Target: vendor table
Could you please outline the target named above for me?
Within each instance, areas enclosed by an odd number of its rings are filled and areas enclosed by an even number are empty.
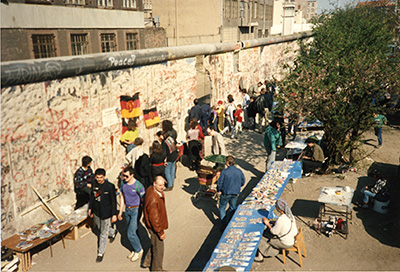
[[[324,187],[320,189],[318,200],[320,204],[319,218],[321,219],[327,214],[343,216],[345,217],[345,222],[344,226],[345,238],[347,239],[348,234],[348,230],[349,220],[352,220],[352,207],[351,203],[354,193],[354,189],[347,187]]]
[[[310,131],[298,132],[294,140],[287,143],[285,147],[287,150],[288,148],[287,156],[289,157],[298,154],[300,154],[307,145],[305,142],[307,138],[313,135],[314,135],[321,141],[322,138],[324,134],[324,130],[317,130],[315,131]]]
[[[16,254],[21,261],[20,265],[23,271],[28,271],[31,267],[31,258],[30,251],[34,248],[46,242],[49,242],[50,246],[51,257],[53,256],[51,239],[59,235],[61,235],[63,246],[65,249],[64,235],[74,226],[69,223],[65,223],[59,227],[59,231],[46,238],[38,238],[31,241],[28,243],[33,244],[29,247],[25,248],[21,248],[17,247],[19,243],[23,241],[20,236],[16,234],[1,242],[2,246],[4,246],[16,252]],[[31,231],[30,230],[26,232],[29,235]]]
[[[236,271],[250,271],[253,262],[265,227],[262,221],[262,217],[272,218],[276,217],[273,212],[275,208],[275,201],[280,198],[287,184],[291,178],[301,178],[301,163],[296,161],[275,161],[250,194],[236,210],[229,224],[222,235],[209,261],[206,265],[203,271],[216,271],[223,266],[230,266],[236,269]]]

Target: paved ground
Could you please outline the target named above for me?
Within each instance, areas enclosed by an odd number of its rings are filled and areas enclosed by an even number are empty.
[[[308,226],[316,216],[318,211],[317,197],[320,186],[348,185],[356,189],[371,181],[366,177],[367,163],[357,173],[349,172],[343,175],[333,175],[315,176],[299,180],[294,186],[294,192],[286,189],[282,197],[288,201],[297,219],[297,225],[303,228],[308,257],[304,261],[304,267],[300,268],[297,264],[298,259],[295,253],[290,254],[293,260],[289,259],[286,265],[282,264],[281,257],[268,259],[261,263],[253,263],[252,271],[279,270],[400,270],[400,243],[399,200],[393,202],[389,215],[382,215],[369,210],[353,212],[353,220],[350,226],[350,234],[347,240],[337,235],[329,238],[317,233]],[[192,202],[191,197],[196,191],[198,187],[196,174],[179,164],[174,191],[166,192],[166,200],[170,227],[166,233],[164,269],[171,271],[202,270],[209,258],[222,233],[217,216],[217,203],[211,199],[203,199],[196,203]],[[129,254],[126,237],[118,235],[114,243],[108,245],[103,263],[95,263],[96,253],[96,237],[90,231],[83,229],[80,233],[87,233],[84,237],[76,241],[67,240],[65,250],[60,241],[53,246],[53,259],[47,248],[34,255],[32,271],[148,271],[139,266],[138,262],[132,263],[125,257]],[[265,155],[262,143],[262,135],[254,132],[245,132],[238,140],[226,138],[228,151],[237,158],[237,165],[244,171],[247,182],[241,196],[241,200],[248,194],[265,172]],[[384,148],[375,151],[371,145],[366,147],[370,152],[374,151],[369,157],[379,162],[372,165],[390,173],[391,182],[395,182],[400,147],[398,146],[400,134],[398,130],[389,129],[384,132]],[[145,250],[150,246],[145,228],[141,225],[140,234]],[[124,226],[120,222],[117,227],[123,233]],[[398,197],[398,185],[395,189]],[[366,135],[373,140],[373,135]],[[355,199],[361,196],[356,194]]]

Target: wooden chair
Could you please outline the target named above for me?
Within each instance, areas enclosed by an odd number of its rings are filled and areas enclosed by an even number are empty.
[[[307,257],[305,245],[301,227],[298,230],[298,233],[295,238],[295,243],[293,247],[287,249],[283,249],[282,251],[283,257],[283,263],[286,264],[286,255],[289,254],[289,251],[295,251],[298,253],[299,257],[299,261],[300,267],[303,267],[302,255],[302,253],[304,257]]]

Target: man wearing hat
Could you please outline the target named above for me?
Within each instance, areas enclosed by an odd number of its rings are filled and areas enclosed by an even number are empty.
[[[303,174],[308,177],[312,171],[316,169],[321,167],[325,157],[324,156],[322,149],[318,144],[319,140],[318,139],[315,135],[309,137],[306,141],[307,146],[306,147],[303,151],[299,157],[299,159],[302,163]]]

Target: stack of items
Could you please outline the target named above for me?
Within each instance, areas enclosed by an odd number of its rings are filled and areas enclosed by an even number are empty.
[[[232,267],[237,271],[250,271],[264,228],[262,220],[263,217],[273,217],[273,212],[275,203],[282,193],[290,177],[295,178],[301,175],[301,166],[299,162],[289,161],[277,161],[272,164],[272,166],[245,200],[238,208],[221,238],[219,243],[214,251],[210,260],[204,271],[215,271],[224,266],[228,266]]]
[[[31,247],[33,245],[32,241],[38,239],[45,239],[50,237],[54,234],[56,234],[60,232],[60,226],[66,223],[66,221],[58,220],[56,220],[53,218],[43,223],[38,224],[30,228],[18,233],[19,237],[21,241],[16,247],[23,250],[24,249]]]

